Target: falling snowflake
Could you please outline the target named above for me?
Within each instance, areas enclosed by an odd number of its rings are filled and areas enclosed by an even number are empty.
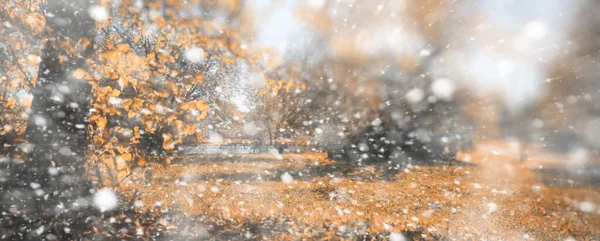
[[[200,48],[196,47],[192,47],[192,48],[187,49],[184,54],[185,58],[189,61],[193,63],[199,63],[203,61],[204,59],[204,51]]]
[[[107,10],[104,7],[97,5],[90,7],[89,11],[90,15],[94,20],[99,21],[106,21],[108,18],[108,14]]]
[[[452,80],[443,78],[434,81],[431,86],[431,89],[433,93],[436,97],[447,101],[452,99],[456,88]]]
[[[405,97],[406,97],[407,101],[414,104],[420,102],[424,97],[424,92],[420,89],[412,89],[407,93]]]
[[[94,203],[102,212],[111,210],[117,207],[118,203],[118,200],[116,195],[113,191],[108,188],[104,188],[100,190],[95,194],[93,199]]]
[[[288,172],[286,172],[282,174],[281,177],[282,182],[286,183],[290,183],[293,182],[294,179],[293,178]]]
[[[594,203],[588,201],[584,201],[579,203],[579,209],[584,212],[593,212],[595,210],[596,206]]]
[[[393,232],[390,234],[389,241],[406,241],[407,239],[404,235],[400,233]]]

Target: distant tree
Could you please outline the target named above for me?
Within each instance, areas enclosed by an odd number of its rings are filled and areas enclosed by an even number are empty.
[[[600,141],[591,133],[589,128],[595,125],[592,121],[600,117],[600,103],[596,100],[600,99],[600,92],[596,91],[600,88],[600,74],[597,70],[597,64],[600,59],[600,43],[598,39],[600,35],[600,28],[597,23],[600,19],[599,2],[591,0],[580,1],[574,14],[578,20],[569,26],[569,43],[565,48],[564,54],[560,55],[550,64],[549,78],[544,82],[546,93],[536,104],[540,109],[539,113],[540,119],[543,123],[543,128],[547,142],[557,150],[566,151],[578,147],[584,147],[596,149],[600,148]]]
[[[305,100],[301,98],[301,93],[305,90],[305,86],[293,79],[280,79],[280,75],[274,74],[273,78],[267,77],[265,87],[259,89],[256,97],[257,101],[253,119],[255,119],[263,125],[268,137],[268,141],[269,145],[273,145],[275,140],[282,137],[294,137],[303,133],[296,133],[302,125],[302,121],[309,111],[305,106]]]
[[[300,16],[307,22],[314,41],[302,47],[306,53],[291,54],[288,64],[296,66],[303,71],[296,76],[307,86],[307,93],[311,94],[309,107],[314,130],[320,130],[315,136],[327,146],[353,145],[358,147],[359,142],[374,142],[367,145],[376,157],[379,151],[389,152],[387,145],[405,145],[409,139],[421,139],[422,144],[412,148],[419,152],[441,152],[444,146],[456,146],[457,139],[470,138],[470,125],[459,107],[460,98],[454,98],[461,89],[456,81],[448,79],[434,70],[434,64],[442,59],[447,45],[445,22],[455,20],[445,7],[446,2],[435,1],[406,1],[402,5],[411,10],[405,10],[393,1],[376,1],[370,4],[387,7],[370,11],[361,11],[360,3],[348,5],[329,0],[316,8],[310,6],[300,12]],[[401,26],[404,34],[414,39],[418,46],[404,46],[399,41],[404,35],[394,35]],[[410,19],[411,25],[404,25],[399,19]],[[398,39],[378,33],[388,31]],[[398,16],[388,18],[380,16]]]

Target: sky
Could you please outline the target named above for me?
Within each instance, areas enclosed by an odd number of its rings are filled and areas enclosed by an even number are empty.
[[[573,12],[577,7],[578,1],[548,0],[490,0],[482,1],[469,0],[465,1],[457,1],[457,4],[469,4],[466,18],[481,22],[473,25],[475,29],[464,34],[459,34],[453,42],[459,43],[446,57],[445,64],[437,67],[441,69],[448,69],[441,78],[452,78],[467,84],[483,95],[493,92],[500,93],[508,106],[514,109],[518,109],[543,95],[543,81],[548,81],[547,68],[553,59],[568,47],[568,29],[574,19]],[[295,16],[296,10],[304,4],[319,4],[320,0],[301,1],[293,0],[260,0],[253,5],[258,17],[258,33],[257,42],[260,46],[273,48],[282,53],[294,46],[304,34],[301,22]],[[394,42],[392,37],[392,41],[383,41],[383,48],[398,48],[398,45],[411,45],[406,40]],[[389,39],[390,34],[383,25],[381,31],[374,30],[375,34],[381,34],[384,39]],[[351,0],[338,0],[349,2],[362,2]]]

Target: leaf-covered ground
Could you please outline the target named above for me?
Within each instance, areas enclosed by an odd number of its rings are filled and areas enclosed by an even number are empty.
[[[162,215],[157,220],[170,231],[172,237],[187,238],[244,239],[386,239],[390,236],[429,240],[448,238],[452,240],[564,240],[570,238],[578,240],[597,240],[600,236],[600,188],[592,183],[571,179],[559,182],[543,170],[545,164],[561,168],[559,157],[533,153],[527,162],[519,162],[512,146],[503,144],[491,143],[479,146],[478,151],[462,155],[463,162],[452,165],[413,165],[396,171],[388,165],[353,166],[347,163],[328,160],[324,154],[294,154],[274,155],[267,154],[218,156],[195,156],[175,157],[169,167],[156,162],[143,169],[137,169],[121,191],[140,209],[155,210]]]

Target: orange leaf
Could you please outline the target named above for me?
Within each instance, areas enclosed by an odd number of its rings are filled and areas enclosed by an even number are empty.
[[[107,123],[107,119],[104,117],[100,116],[96,122],[97,126],[102,129],[106,127]]]
[[[99,136],[95,135],[93,138],[93,142],[95,146],[100,146],[104,143],[104,139]]]
[[[130,153],[124,153],[126,154],[122,154],[121,157],[126,161],[131,161],[132,159],[132,154]]]
[[[127,44],[119,44],[117,47],[117,48],[120,52],[127,53],[130,51],[130,46]]]
[[[83,79],[88,73],[82,69],[80,68],[79,68],[73,72],[72,75],[74,77],[78,79]]]
[[[197,110],[205,112],[206,111],[208,111],[208,106],[206,102],[207,101],[198,101],[197,100],[196,105]]]
[[[145,161],[145,157],[140,157],[137,163],[138,166],[142,166],[145,165],[146,159]]]
[[[125,146],[117,145],[117,151],[121,154],[122,154],[128,151],[129,147],[127,146]]]

